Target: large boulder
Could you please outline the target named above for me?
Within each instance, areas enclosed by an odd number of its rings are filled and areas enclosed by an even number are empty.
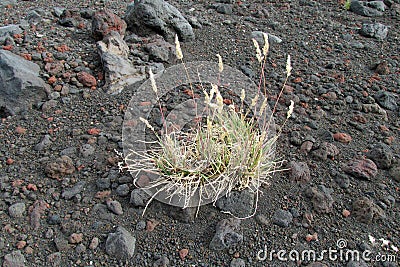
[[[129,29],[140,35],[146,35],[153,32],[160,34],[170,42],[174,39],[176,33],[182,41],[191,41],[195,38],[192,27],[188,21],[183,16],[178,9],[163,0],[136,0],[128,5],[127,11],[124,19],[127,23]]]
[[[50,87],[39,76],[40,67],[38,65],[8,51],[4,50],[0,50],[0,111],[14,115],[26,110],[32,108],[32,105],[37,103],[43,99],[50,91]]]
[[[92,33],[94,37],[96,40],[100,40],[104,38],[106,36],[112,31],[116,31],[117,32],[122,36],[126,35],[125,34],[126,26],[127,28],[126,22],[116,15],[110,10],[106,9],[95,13],[92,19]]]
[[[356,14],[368,17],[378,17],[383,15],[384,7],[385,6],[383,2],[379,1],[365,2],[367,1],[359,1],[355,0],[357,1],[351,1],[350,10]],[[379,4],[377,3],[380,2]]]
[[[105,74],[105,78],[107,90],[107,93],[112,94],[117,94],[123,90],[127,86],[146,79],[145,70],[145,66],[134,66],[128,58],[129,52],[129,48],[118,32],[112,31],[101,41],[97,42],[97,49],[102,61]]]

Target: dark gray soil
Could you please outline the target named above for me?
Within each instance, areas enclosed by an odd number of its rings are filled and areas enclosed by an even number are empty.
[[[30,54],[33,61],[41,66],[41,76],[46,82],[52,76],[45,68],[44,57],[51,57],[68,65],[73,76],[82,69],[92,73],[99,83],[95,89],[67,79],[62,72],[56,74],[57,82],[51,87],[69,85],[69,91],[55,101],[54,107],[47,109],[36,107],[20,115],[10,116],[1,110],[0,133],[0,265],[5,266],[21,266],[10,260],[11,254],[20,260],[24,256],[26,266],[162,266],[161,261],[170,263],[164,266],[399,266],[400,224],[400,1],[388,0],[382,17],[365,17],[344,9],[342,1],[334,0],[244,1],[178,0],[168,1],[180,10],[185,17],[196,17],[203,27],[194,29],[196,40],[181,44],[185,61],[207,60],[216,62],[218,52],[227,65],[243,71],[258,83],[259,69],[251,39],[251,31],[263,31],[282,39],[280,43],[272,42],[266,66],[267,94],[273,106],[284,80],[286,57],[290,53],[293,70],[275,113],[275,124],[282,125],[291,99],[296,103],[293,116],[285,126],[277,144],[277,156],[285,160],[292,170],[273,175],[270,186],[262,189],[257,215],[242,221],[226,239],[242,236],[228,248],[219,250],[212,244],[218,222],[231,217],[212,205],[202,206],[197,217],[156,201],[151,203],[142,218],[143,207],[135,207],[130,202],[130,194],[134,187],[130,173],[119,172],[117,163],[122,160],[116,152],[122,152],[121,136],[125,110],[138,84],[131,86],[117,95],[108,95],[102,87],[102,66],[91,31],[91,20],[78,15],[82,10],[97,11],[106,7],[122,18],[130,1],[38,1],[19,1],[12,7],[0,7],[0,26],[21,23],[35,8],[40,16],[37,24],[28,26],[20,38],[16,37],[11,51],[17,55]],[[394,256],[398,261],[349,262],[344,258],[332,259],[327,257],[314,261],[280,261],[275,253],[272,260],[268,257],[271,250],[314,250],[318,253],[330,249],[338,249],[337,240],[347,241],[344,250],[371,251],[370,258],[374,260],[376,255]],[[123,227],[137,240],[127,239],[135,245],[134,255],[126,260],[119,260],[106,241],[119,225]],[[359,31],[364,23],[380,23],[389,27],[387,37],[381,40],[363,36]],[[76,27],[61,26],[53,12],[55,6],[78,13]],[[72,173],[54,174],[48,169],[62,155],[68,155],[75,169]],[[257,258],[258,252],[267,248],[265,261]],[[70,48],[61,55],[56,48],[64,44]],[[36,147],[49,134],[50,144]],[[130,43],[131,51],[141,46]],[[376,242],[372,243],[369,236],[375,237]],[[165,67],[173,65],[172,59]]]

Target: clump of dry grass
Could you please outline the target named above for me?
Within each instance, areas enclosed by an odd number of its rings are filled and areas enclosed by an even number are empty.
[[[196,195],[200,196],[197,205],[201,205],[203,196],[215,203],[220,197],[235,190],[241,191],[248,188],[255,191],[258,202],[259,187],[263,184],[268,184],[271,174],[279,170],[281,161],[274,159],[274,147],[280,132],[271,137],[269,133],[272,121],[272,114],[261,126],[254,116],[249,116],[250,112],[262,117],[267,107],[267,97],[257,106],[263,81],[265,85],[264,68],[269,47],[268,37],[265,33],[264,37],[265,45],[261,50],[257,42],[253,39],[256,50],[256,56],[262,71],[260,77],[259,92],[251,99],[246,99],[246,92],[244,88],[241,90],[240,103],[226,105],[217,85],[211,83],[211,90],[202,87],[206,108],[203,112],[204,123],[199,123],[189,131],[185,132],[181,130],[168,132],[160,102],[159,106],[164,124],[164,134],[158,135],[151,124],[144,118],[139,118],[157,137],[156,146],[147,151],[130,151],[140,158],[134,162],[126,162],[128,169],[132,172],[146,171],[158,174],[159,178],[148,185],[148,188],[157,188],[157,192],[153,196],[149,202],[161,191],[167,192],[171,198],[177,197],[183,200],[183,208],[191,206],[192,198]],[[177,58],[183,62],[183,54],[181,50],[179,41],[176,37],[175,41]],[[150,70],[150,79],[153,90],[157,95],[157,86],[153,75]],[[291,73],[290,57],[288,57],[286,68],[286,82]],[[221,74],[224,69],[221,55],[217,55],[218,59],[218,70]],[[293,111],[293,102],[291,102],[285,123]],[[245,104],[250,100],[250,106]],[[278,97],[283,91],[283,87]]]

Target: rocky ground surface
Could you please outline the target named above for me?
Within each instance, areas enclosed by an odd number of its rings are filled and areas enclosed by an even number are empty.
[[[399,266],[400,228],[400,57],[400,0],[352,2],[347,10],[343,0],[292,0],[288,1],[232,0],[168,1],[175,9],[161,1],[151,1],[165,13],[167,24],[160,23],[150,5],[141,10],[127,8],[129,1],[56,1],[48,0],[26,1],[4,1],[0,2],[0,220],[0,265],[5,266],[344,266]],[[245,192],[201,208],[195,219],[193,209],[182,210],[154,201],[141,216],[147,197],[133,185],[131,176],[119,170],[124,114],[134,92],[145,78],[148,67],[157,72],[176,63],[173,40],[176,30],[179,34],[185,61],[207,60],[216,62],[218,52],[226,64],[242,71],[256,82],[260,76],[251,37],[260,38],[260,32],[268,32],[271,45],[266,70],[268,96],[273,106],[285,77],[286,55],[291,54],[293,71],[278,105],[275,120],[279,126],[283,121],[291,99],[296,103],[294,113],[279,139],[277,155],[285,160],[289,170],[273,176],[269,187],[263,188],[256,216],[241,221],[219,211],[228,210],[241,214],[252,209],[252,196]],[[381,254],[382,261],[350,261],[337,253],[314,261],[303,259],[282,261],[274,250],[299,251],[314,250],[319,253],[330,248],[370,253],[369,259]],[[157,37],[148,30],[149,24],[159,28]]]

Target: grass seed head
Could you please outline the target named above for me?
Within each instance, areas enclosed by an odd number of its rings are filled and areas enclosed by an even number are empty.
[[[211,100],[209,94],[205,91],[207,90],[203,90],[204,96],[204,102],[207,106],[209,104]]]
[[[230,112],[235,112],[235,107],[234,103],[230,104],[228,107]]]
[[[150,80],[152,88],[155,93],[157,93],[158,89],[157,91],[157,87],[153,72],[152,71],[150,67],[149,72]]]
[[[257,93],[253,99],[252,98],[251,106],[252,108],[257,104],[259,96]]]
[[[177,59],[181,60],[183,59],[183,55],[180,45],[179,39],[177,33],[175,36],[175,41],[176,55]]]
[[[292,69],[291,64],[291,58],[289,54],[287,57],[286,70],[287,76],[288,78],[291,74]]]
[[[269,49],[269,39],[268,34],[263,32],[264,43],[263,50],[263,56],[266,57],[268,53]]]
[[[256,39],[253,38],[252,40],[254,45],[256,49],[256,57],[257,59],[261,64],[262,60],[262,56],[260,48],[258,43]]]
[[[223,66],[222,57],[218,54],[217,53],[218,61],[219,72],[222,73],[223,69]]]
[[[290,104],[291,103],[288,110],[287,115],[287,119],[290,118],[291,114],[292,115],[294,108],[294,101],[292,100],[290,100]]]
[[[244,102],[245,96],[245,90],[243,89],[242,88],[240,98],[241,102]]]
[[[148,121],[148,120],[145,119],[141,117],[139,118],[141,122],[143,122],[146,126],[147,127],[153,131],[154,131],[154,129],[150,124]]]
[[[260,117],[262,115],[266,107],[267,103],[267,98],[264,98],[264,100],[260,108]]]
[[[210,101],[213,99],[214,95],[218,90],[218,89],[217,85],[213,84],[211,84],[212,87],[210,91]]]

